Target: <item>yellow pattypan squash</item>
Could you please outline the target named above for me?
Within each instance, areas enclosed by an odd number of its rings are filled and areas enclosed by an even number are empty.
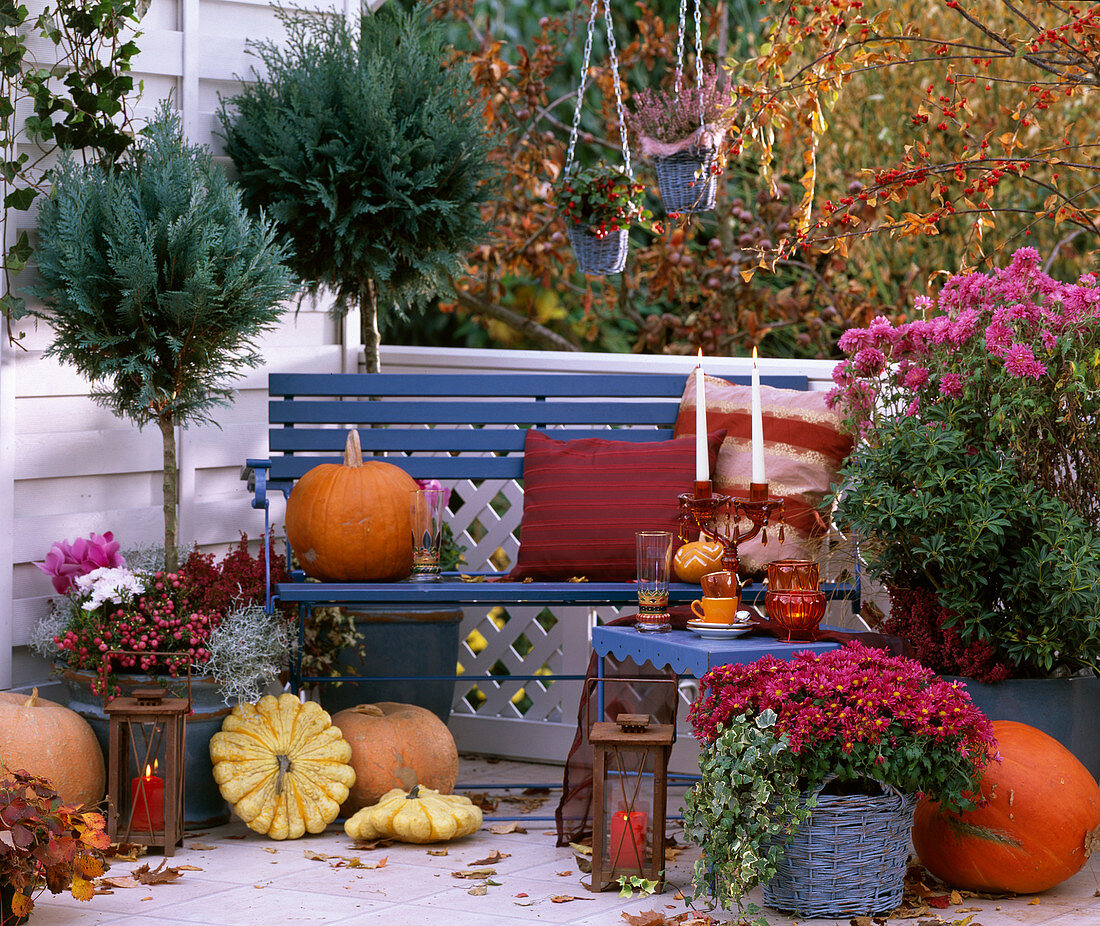
[[[296,695],[285,693],[279,697],[265,696],[255,704],[245,703],[234,708],[210,743],[214,777],[224,798],[250,829],[279,840],[320,832],[336,818],[356,778],[351,764],[351,748],[337,727],[332,726],[330,716],[315,702],[302,703]]]
[[[443,795],[437,791],[417,785],[409,793],[398,787],[385,793],[377,804],[362,809],[345,822],[345,831],[349,837],[358,840],[370,840],[384,837],[410,843],[428,843],[446,841],[464,836],[477,830],[482,822],[482,811],[465,796]]]

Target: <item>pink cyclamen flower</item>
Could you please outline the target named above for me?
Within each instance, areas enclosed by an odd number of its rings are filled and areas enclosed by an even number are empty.
[[[422,489],[429,489],[442,491],[444,495],[443,507],[446,509],[449,505],[450,495],[450,489],[445,489],[440,481],[434,478],[428,479],[415,479],[417,485]]]
[[[54,589],[60,594],[68,593],[76,578],[90,573],[97,568],[116,568],[125,566],[125,560],[119,552],[120,544],[114,540],[112,531],[107,531],[102,536],[92,532],[89,538],[79,538],[70,545],[67,540],[55,542],[43,562],[34,564],[51,578]]]

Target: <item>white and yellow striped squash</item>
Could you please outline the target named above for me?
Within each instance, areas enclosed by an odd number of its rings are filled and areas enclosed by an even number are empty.
[[[361,809],[345,822],[345,832],[351,838],[364,841],[382,838],[392,838],[402,842],[423,844],[453,840],[476,831],[482,823],[482,811],[465,796],[443,795],[437,791],[417,785],[409,793],[398,787],[385,793],[377,804]]]
[[[351,748],[329,716],[316,702],[302,702],[293,694],[285,693],[279,697],[265,696],[255,704],[247,703],[235,706],[209,744],[214,777],[225,800],[250,829],[280,840],[320,832],[335,819],[356,778],[351,764]]]

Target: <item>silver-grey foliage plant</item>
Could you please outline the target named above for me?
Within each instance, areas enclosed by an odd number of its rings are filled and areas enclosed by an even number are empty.
[[[206,666],[228,705],[258,700],[289,664],[296,640],[291,624],[277,613],[270,614],[257,604],[248,604],[229,612],[212,632],[205,645],[211,654]]]

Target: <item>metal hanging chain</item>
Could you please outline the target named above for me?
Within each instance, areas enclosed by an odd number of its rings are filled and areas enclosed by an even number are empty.
[[[604,14],[609,51],[611,73],[616,103],[619,130],[625,173],[630,179],[634,178],[632,170],[619,77],[617,49],[612,26],[610,0],[603,0]],[[601,4],[601,0],[592,0],[590,16],[588,22],[581,74],[565,165],[566,174],[573,163],[580,124],[584,94],[586,90],[596,16]]]
[[[694,0],[694,17],[695,37],[694,48],[696,56],[696,88],[699,94],[699,111],[701,128],[705,126],[705,108],[702,91],[703,87],[701,17],[701,0]],[[678,26],[677,53],[677,61],[675,73],[674,98],[679,99],[682,86],[682,76],[684,64],[684,45],[687,26],[687,0],[680,0]]]
[[[703,94],[703,59],[701,25],[701,0],[694,0],[695,51],[696,55],[696,87],[699,99],[700,129],[705,128],[705,106]]]
[[[566,174],[573,162],[575,147],[578,135],[584,95],[586,88],[594,30],[594,26],[600,0],[592,0],[590,16],[588,22],[580,80],[565,164]]]
[[[620,83],[616,44],[613,31],[610,0],[604,0],[604,7],[606,30],[609,49],[609,57],[616,104],[618,123],[625,173],[632,180],[634,179],[631,162]]]

